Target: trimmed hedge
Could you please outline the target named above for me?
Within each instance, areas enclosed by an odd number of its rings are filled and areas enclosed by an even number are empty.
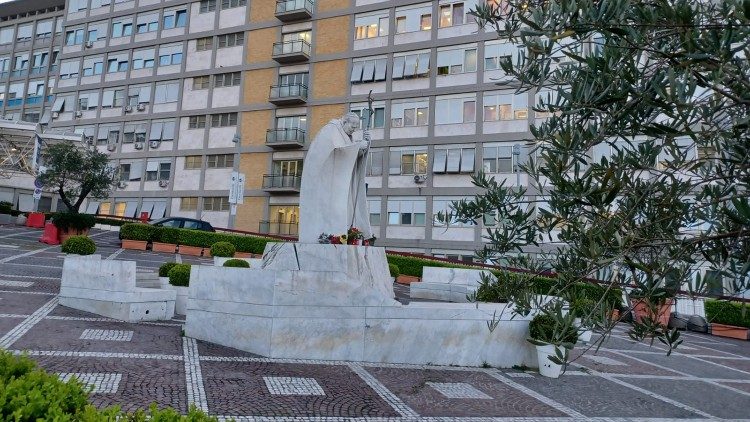
[[[175,262],[169,262],[162,264],[159,268],[158,273],[159,277],[168,277],[169,275],[169,271],[175,266],[179,264]]]
[[[425,266],[434,267],[457,268],[476,268],[469,265],[454,264],[447,262],[431,260],[427,258],[422,258],[406,256],[388,254],[387,259],[389,264],[394,264],[399,268],[400,274],[419,277],[422,277],[423,269]]]
[[[129,240],[138,240],[155,241],[190,246],[209,248],[214,244],[218,242],[227,242],[235,247],[236,251],[258,254],[262,254],[268,242],[279,242],[278,239],[265,238],[254,236],[236,235],[195,230],[164,227],[159,227],[145,224],[135,223],[129,223],[122,226],[120,232],[122,238]]]
[[[241,259],[228,259],[223,265],[223,267],[245,268],[250,268],[250,264],[246,261]]]
[[[397,277],[400,275],[400,271],[398,266],[394,264],[390,264],[389,262],[389,270],[391,277]]]
[[[221,241],[223,242],[217,242],[211,245],[210,251],[212,256],[219,257],[233,257],[236,251],[236,249],[233,244],[227,242]]]
[[[17,357],[5,351],[0,351],[0,420],[6,421],[81,421],[94,422],[117,421],[127,422],[158,421],[183,422],[212,422],[218,420],[192,407],[186,417],[171,409],[159,410],[154,403],[147,412],[126,413],[115,407],[99,410],[89,403],[87,390],[77,381],[73,379],[63,383],[56,375],[46,373],[27,357]]]
[[[705,300],[705,310],[707,322],[750,328],[750,304],[746,304],[735,302],[730,302],[715,300]]]
[[[67,253],[81,255],[93,255],[96,251],[96,246],[93,240],[92,240],[86,236],[72,236],[66,240],[62,245],[61,250],[63,253]]]
[[[174,286],[180,286],[185,287],[189,286],[190,273],[191,265],[187,264],[177,264],[168,271],[169,283]]]
[[[95,224],[95,219],[92,215],[77,213],[57,213],[52,216],[52,223],[59,229],[64,231],[69,229],[80,230],[91,229]]]

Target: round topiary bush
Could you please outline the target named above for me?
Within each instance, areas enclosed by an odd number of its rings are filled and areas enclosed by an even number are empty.
[[[62,246],[62,252],[67,253],[81,255],[90,255],[95,253],[96,249],[96,245],[91,239],[86,236],[72,236],[65,241]]]
[[[223,265],[225,267],[248,268],[250,268],[250,264],[247,261],[239,259],[231,259],[226,261]]]
[[[174,266],[179,265],[175,262],[167,262],[169,263],[165,263],[160,266],[158,271],[159,277],[168,277],[169,272]]]
[[[394,264],[389,264],[389,270],[391,277],[397,278],[400,274],[400,271],[398,266]]]
[[[233,257],[236,251],[236,249],[234,245],[228,242],[217,242],[212,245],[210,249],[212,256],[217,257]]]
[[[577,329],[572,326],[565,326],[562,324],[558,324],[554,317],[548,314],[540,313],[533,318],[529,324],[530,338],[534,340],[548,344],[559,345],[563,343],[575,344],[578,338]]]
[[[191,265],[187,264],[176,264],[168,271],[169,283],[174,286],[180,286],[185,287],[189,286],[190,273]]]

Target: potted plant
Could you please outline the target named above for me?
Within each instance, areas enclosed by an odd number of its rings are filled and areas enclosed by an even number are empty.
[[[210,255],[214,257],[214,266],[221,266],[230,259],[235,256],[236,250],[235,246],[229,242],[221,241],[215,243],[211,245],[210,251]]]
[[[157,252],[175,253],[177,251],[177,247],[179,236],[179,229],[168,227],[155,227],[154,241],[152,243],[152,251]]]
[[[59,239],[61,243],[63,243],[72,236],[86,236],[88,233],[90,228],[95,225],[95,220],[92,215],[75,213],[64,212],[55,214],[52,218],[52,222],[57,228],[59,232]]]
[[[93,255],[96,251],[96,246],[93,240],[92,240],[86,236],[71,236],[65,240],[62,245],[61,250],[63,253],[81,255]]]
[[[140,223],[132,223],[123,225],[120,230],[120,236],[122,240],[121,245],[122,249],[142,250],[146,250],[149,241],[153,240],[154,226]]]
[[[390,281],[394,282],[400,274],[400,271],[398,266],[394,264],[388,264],[389,268],[389,272],[391,276],[392,280]]]
[[[170,288],[176,291],[175,312],[182,315],[186,315],[189,282],[191,266],[188,264],[176,264],[168,271],[169,285]]]
[[[570,303],[570,310],[575,317],[574,324],[578,329],[578,339],[585,343],[589,342],[593,333],[591,322],[591,318],[595,310],[596,303],[591,299],[579,297],[580,298],[574,298]]]
[[[179,246],[179,253],[181,254],[193,256],[201,256],[203,251],[203,242],[199,231],[193,230],[179,230],[178,240]]]
[[[556,317],[547,313],[538,313],[531,321],[529,325],[530,336],[527,340],[536,346],[540,375],[552,378],[558,378],[567,359],[568,350],[572,349],[577,340],[577,329],[572,323],[572,313],[564,317],[559,312]]]
[[[179,265],[175,262],[169,262],[162,264],[159,268],[158,273],[159,277],[160,285],[163,289],[169,285],[169,272],[174,266]]]
[[[250,263],[244,260],[240,259],[236,259],[232,258],[223,263],[223,267],[245,268],[250,268]]]
[[[743,340],[750,340],[750,305],[736,302],[730,302],[715,300],[707,300],[705,303],[706,318],[710,323],[712,335]]]
[[[629,293],[632,315],[634,320],[639,323],[643,322],[646,317],[664,327],[668,326],[670,316],[673,303],[673,296],[666,288],[657,287],[648,291],[641,288],[634,289]]]

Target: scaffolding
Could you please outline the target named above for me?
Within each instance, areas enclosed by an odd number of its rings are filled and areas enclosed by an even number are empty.
[[[41,154],[45,147],[56,143],[73,141],[79,143],[83,149],[82,136],[73,134],[41,133],[39,125],[35,123],[6,121],[0,120],[0,178],[11,178],[15,175],[24,174],[36,176],[41,163]]]

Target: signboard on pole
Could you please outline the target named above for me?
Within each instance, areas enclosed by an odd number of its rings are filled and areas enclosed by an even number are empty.
[[[42,195],[42,189],[38,187],[37,186],[34,190],[33,195],[33,199],[36,200],[40,200]]]
[[[244,202],[245,179],[245,174],[243,173],[238,173],[237,187],[236,188],[237,204],[243,204]]]
[[[229,191],[229,196],[228,200],[230,204],[236,204],[238,195],[237,188],[237,184],[239,177],[239,173],[235,171],[231,174],[230,180]]]

